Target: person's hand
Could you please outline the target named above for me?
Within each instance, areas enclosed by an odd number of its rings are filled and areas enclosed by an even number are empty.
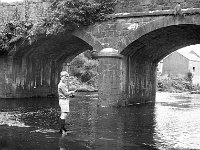
[[[70,92],[69,96],[72,97],[76,96],[75,95],[75,91],[70,91]]]
[[[70,94],[75,94],[75,91],[70,91]]]

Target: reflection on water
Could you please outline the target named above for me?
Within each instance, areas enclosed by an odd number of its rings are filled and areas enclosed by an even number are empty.
[[[90,149],[99,150],[141,150],[176,149],[200,149],[199,138],[200,140],[200,120],[199,116],[200,112],[200,95],[175,94],[163,93],[157,93],[156,105],[140,105],[124,108],[101,108],[97,107],[97,94],[90,94],[78,96],[70,100],[70,106],[71,112],[68,121],[68,127],[72,132],[63,138],[58,132],[59,125],[58,122],[60,112],[57,99],[40,99],[19,99],[21,100],[11,99],[7,100],[1,99],[0,102],[0,150],[62,150],[86,150]]]

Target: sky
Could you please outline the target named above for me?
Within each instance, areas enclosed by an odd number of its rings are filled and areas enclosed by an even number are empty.
[[[195,44],[197,45],[193,45],[182,48],[177,51],[181,51],[188,52],[192,50],[196,51],[200,51],[200,44]]]
[[[193,50],[194,52],[200,56],[200,44],[195,44],[197,45],[193,45],[187,46],[177,50],[178,52],[187,54],[191,51]],[[173,53],[172,51],[171,55]],[[169,55],[170,55],[170,54],[169,53]],[[167,57],[167,56],[166,55],[166,57]]]
[[[13,2],[22,2],[24,0],[0,0],[2,2],[12,3]]]

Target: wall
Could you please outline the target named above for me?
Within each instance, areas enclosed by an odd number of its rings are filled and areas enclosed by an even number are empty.
[[[165,59],[164,57],[163,64],[163,73],[161,74],[182,74],[186,75],[184,74],[188,73],[189,69],[189,60],[177,52],[174,52],[168,56]]]
[[[199,8],[200,6],[199,0],[119,0],[117,5],[116,10],[117,13],[130,12],[139,12],[148,11],[161,10],[165,10],[174,9],[175,5],[179,2],[181,3],[182,8]]]
[[[200,84],[200,62],[198,61],[189,61],[189,69],[190,71],[193,75],[193,79],[192,80],[194,84]],[[195,67],[195,71],[194,72],[193,67]]]
[[[32,61],[29,58],[23,57],[22,60],[15,60],[11,57],[1,57],[0,60],[0,69],[1,67],[0,76],[0,98],[13,98],[34,97],[44,97],[54,95],[58,94],[57,93],[56,88],[54,83],[57,82],[58,76],[55,76],[57,71],[58,71],[59,66],[57,69],[52,67],[52,64],[49,62],[40,61],[40,65],[36,65],[35,61]],[[29,59],[29,60],[24,61],[26,60],[24,59]]]
[[[193,74],[193,83],[195,84],[200,83],[200,62],[198,61],[190,61],[186,58],[177,52],[175,52],[167,56],[163,61],[163,74],[175,74],[173,75],[181,74],[187,76],[187,73],[190,72]],[[195,67],[195,71],[193,71],[193,67]]]
[[[10,20],[26,20],[25,16],[29,17],[30,20],[37,22],[46,16],[48,12],[48,8],[51,4],[51,0],[45,0],[47,1],[41,0],[32,0],[28,3],[27,7],[22,3],[14,3],[10,4],[2,3],[0,1],[0,24],[1,24]],[[199,8],[200,6],[199,0],[118,0],[118,2],[115,9],[115,13],[139,12],[144,12],[158,10],[167,10],[174,9],[175,5],[179,2],[181,3],[182,8]],[[26,13],[25,11],[25,7],[28,8]]]
[[[12,63],[13,59],[9,57],[5,58],[6,57],[1,57],[0,60],[0,69],[1,67],[0,76],[0,96],[2,97],[3,94],[5,98],[6,97],[9,97],[9,94],[12,93],[13,93],[14,89],[13,87],[16,87],[16,85],[13,86],[12,83],[13,83],[12,78],[13,74],[12,73]]]
[[[138,58],[133,57],[129,57],[129,66],[128,64],[129,71],[128,76],[129,82],[128,80],[129,86],[128,91],[129,95],[128,97],[130,105],[131,104],[138,104],[150,102],[154,102],[155,100],[155,96],[156,90],[155,92],[156,78],[156,64],[151,62],[150,60],[142,59],[138,57]]]

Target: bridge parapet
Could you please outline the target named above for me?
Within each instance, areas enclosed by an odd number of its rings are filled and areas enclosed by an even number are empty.
[[[173,10],[177,3],[181,3],[182,8],[186,9],[187,8],[199,8],[200,6],[199,1],[197,0],[119,0],[117,5],[116,8],[116,13],[133,12],[145,12],[159,10]]]
[[[193,8],[189,9],[184,9],[182,10],[183,16],[175,16],[174,14],[174,10],[165,10],[146,12],[138,12],[124,13],[120,13],[109,15],[113,18],[112,20],[91,26],[90,29],[84,31],[89,33],[93,37],[99,41],[104,47],[111,47],[115,49],[117,49],[121,52],[132,42],[137,39],[144,34],[141,33],[147,33],[156,29],[167,26],[176,24],[176,22],[177,22],[185,24],[187,23],[192,24],[195,22],[191,22],[195,16],[197,17],[200,13],[200,8]],[[157,23],[153,23],[156,22],[157,20]]]
[[[27,6],[25,6],[25,3],[1,3],[0,1],[0,25],[5,22],[9,21],[18,20],[25,20],[25,13],[27,13],[29,20],[34,21],[36,22],[41,20],[43,18],[48,14],[48,8],[51,4],[51,0],[32,0],[28,2]],[[118,0],[115,10],[115,14],[122,13],[143,12],[159,11],[164,10],[173,10],[177,3],[180,2],[183,9],[194,8],[200,8],[200,5],[198,0],[167,0],[169,1],[163,0]]]

